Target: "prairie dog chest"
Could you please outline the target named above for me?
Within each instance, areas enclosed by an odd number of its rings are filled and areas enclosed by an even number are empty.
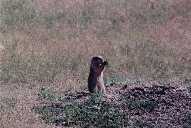
[[[101,72],[101,73],[97,78],[97,84],[102,85],[104,84],[103,76],[103,72]]]

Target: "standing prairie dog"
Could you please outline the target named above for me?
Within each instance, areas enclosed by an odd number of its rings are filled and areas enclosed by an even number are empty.
[[[96,57],[92,57],[90,67],[90,71],[88,79],[88,90],[92,93],[96,92],[96,91],[100,92],[104,94],[106,94],[106,91],[104,83],[103,76],[104,67],[109,64],[107,63],[109,62],[102,60],[104,59],[100,56],[94,56]]]

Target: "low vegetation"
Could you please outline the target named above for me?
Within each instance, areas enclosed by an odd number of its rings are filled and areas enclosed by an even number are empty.
[[[85,127],[114,127],[112,128],[121,127],[126,127],[128,124],[128,120],[125,114],[121,111],[120,111],[116,105],[108,104],[110,103],[105,102],[99,94],[95,94],[86,101],[81,103],[72,103],[64,105],[54,104],[54,102],[52,106],[47,106],[39,107],[35,108],[35,111],[42,115],[41,117],[48,123],[52,123],[56,125],[70,126]]]
[[[34,112],[38,113],[40,118],[44,120],[47,124],[53,124],[60,127],[84,127],[82,128],[90,127],[94,128],[101,127],[116,128],[127,127],[131,128],[154,127],[190,127],[190,116],[189,112],[191,109],[191,105],[189,104],[191,100],[189,95],[184,90],[177,86],[173,86],[172,87],[173,83],[168,83],[168,86],[160,85],[155,85],[151,84],[149,88],[148,84],[147,82],[147,87],[138,86],[129,88],[130,82],[125,88],[121,85],[108,86],[107,89],[111,91],[109,94],[111,99],[106,98],[100,94],[93,94],[91,95],[84,91],[73,93],[67,94],[61,98],[55,98],[50,102],[46,102],[51,96],[47,93],[46,97],[43,97],[44,102],[41,102],[40,105],[33,108]],[[44,95],[44,92],[41,91],[39,95],[40,96]],[[141,82],[141,84],[145,85],[145,82]]]

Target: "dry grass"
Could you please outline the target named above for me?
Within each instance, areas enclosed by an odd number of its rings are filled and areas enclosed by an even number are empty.
[[[9,91],[15,86],[12,95],[2,93],[0,102],[3,109],[11,107],[11,111],[7,110],[1,112],[2,117],[0,121],[3,127],[35,127],[46,127],[46,125],[40,123],[30,109],[36,102],[36,97],[39,87],[47,87],[51,88],[57,92],[61,93],[67,90],[78,90],[85,87],[88,74],[90,57],[94,55],[102,55],[111,63],[106,71],[106,80],[107,84],[114,82],[126,82],[127,78],[156,80],[177,78],[176,79],[190,78],[191,74],[191,57],[190,36],[191,30],[189,29],[191,17],[189,4],[189,0],[182,0],[181,7],[178,0],[173,2],[169,0],[150,2],[146,0],[139,1],[135,0],[100,0],[88,1],[81,0],[75,1],[59,0],[61,1],[39,0],[1,0],[0,23],[0,45],[4,47],[0,49],[0,74],[1,82],[0,92]],[[30,126],[25,120],[30,120],[29,116],[33,122],[38,122]],[[18,82],[23,86],[17,85],[11,85]],[[13,121],[18,116],[20,119]],[[26,107],[24,109],[18,106]],[[6,82],[10,83],[7,86]],[[22,97],[19,96],[27,94]]]

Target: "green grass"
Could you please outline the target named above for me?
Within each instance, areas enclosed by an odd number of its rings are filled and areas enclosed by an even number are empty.
[[[127,101],[127,105],[130,110],[138,109],[142,109],[140,110],[151,112],[149,111],[155,110],[153,109],[157,107],[157,102],[156,101],[148,100],[135,100],[133,101],[132,99],[131,101]]]
[[[63,125],[69,127],[74,127],[76,126],[85,128],[86,127],[99,127],[114,128],[127,127],[128,125],[128,117],[127,113],[124,113],[118,109],[118,106],[105,102],[103,97],[99,94],[96,94],[91,96],[88,100],[82,103],[76,103],[74,102],[67,105],[56,106],[48,106],[38,107],[34,109],[37,113],[41,114],[41,118],[47,122],[48,123],[50,123],[58,125]]]

